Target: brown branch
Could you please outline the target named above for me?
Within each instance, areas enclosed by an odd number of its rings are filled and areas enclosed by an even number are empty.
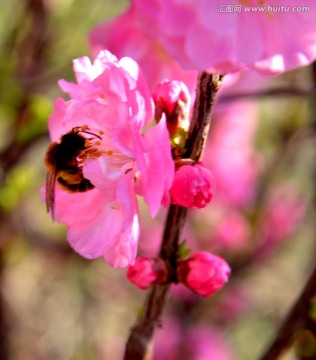
[[[209,130],[212,109],[214,105],[215,97],[220,87],[223,76],[216,74],[210,74],[206,72],[201,72],[198,77],[198,86],[196,90],[196,99],[194,105],[192,121],[190,125],[189,136],[186,146],[186,157],[193,159],[194,161],[198,161],[202,156],[203,151]]]
[[[149,345],[153,336],[155,329],[159,322],[160,317],[167,299],[170,283],[154,286],[146,298],[144,306],[144,313],[138,320],[132,330],[126,346],[125,360],[151,359]],[[179,206],[171,205],[166,220],[162,244],[159,256],[170,264],[171,269],[175,269],[176,256],[178,247],[178,243],[182,228],[186,219],[187,209]]]
[[[168,212],[159,256],[169,265],[170,271],[169,283],[157,285],[151,289],[145,301],[143,314],[138,319],[135,325],[132,329],[126,345],[124,360],[150,360],[152,357],[151,344],[153,335],[156,327],[159,323],[160,317],[166,302],[170,283],[176,281],[175,275],[179,240],[186,219],[187,209],[181,206],[171,205]],[[215,97],[219,89],[222,76],[203,72],[199,74],[193,114],[189,135],[185,157],[197,161],[201,158],[208,133],[211,119],[211,114],[214,103]]]
[[[303,328],[306,321],[305,317],[306,317],[310,308],[312,298],[316,295],[316,268],[315,268],[302,293],[295,304],[277,333],[275,339],[266,352],[259,360],[276,360],[292,343],[294,334],[299,330]]]
[[[295,334],[298,330],[310,327],[310,313],[311,302],[316,296],[316,266],[300,296],[288,314],[276,335],[275,338],[260,360],[276,360],[286,349],[290,347],[294,339],[293,338]],[[315,137],[316,133],[316,116],[315,118],[316,100],[315,94],[316,86],[316,62],[314,62],[311,67],[311,74],[314,84],[314,88],[313,95],[310,106],[311,108],[311,129]],[[315,216],[316,204],[316,192],[314,189],[314,197],[313,201],[314,205],[314,214]],[[314,332],[316,322],[312,321],[312,327]],[[314,168],[314,178],[316,178],[316,168]]]
[[[279,88],[264,90],[248,92],[236,93],[228,94],[224,94],[219,97],[219,102],[222,103],[234,101],[244,100],[251,99],[249,100],[264,98],[272,98],[274,99],[280,97],[284,97],[288,98],[290,97],[311,98],[315,98],[316,94],[316,90],[311,88],[312,89],[287,88]]]
[[[23,17],[17,21],[16,26],[10,40],[17,64],[14,77],[15,76],[19,82],[23,92],[21,97],[16,105],[16,117],[13,127],[12,140],[8,144],[6,148],[1,151],[0,156],[0,164],[3,171],[4,175],[21,159],[29,147],[32,146],[33,142],[46,134],[37,134],[26,141],[22,142],[17,139],[17,135],[20,128],[27,125],[32,115],[30,107],[31,103],[30,100],[38,87],[43,85],[40,78],[45,69],[46,52],[49,45],[49,14],[44,0],[24,0],[24,8]],[[39,82],[33,81],[36,76]],[[2,180],[0,178],[0,186]]]
[[[17,74],[20,82],[24,87],[26,97],[29,91],[33,91],[29,83],[33,77],[43,72],[45,65],[45,59],[46,53],[49,43],[48,13],[44,0],[25,0],[25,14],[26,12],[25,20],[27,19],[31,22],[28,30],[24,33],[21,42],[16,38],[16,49],[18,65],[17,66]]]

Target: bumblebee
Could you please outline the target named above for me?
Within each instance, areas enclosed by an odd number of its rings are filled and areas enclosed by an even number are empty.
[[[80,192],[84,192],[94,188],[94,185],[87,179],[83,177],[82,167],[85,161],[89,158],[95,158],[101,155],[96,146],[100,144],[100,141],[93,141],[97,138],[101,140],[102,131],[99,136],[89,131],[88,126],[74,127],[71,131],[62,136],[60,142],[55,142],[50,145],[46,154],[45,161],[47,169],[46,186],[46,203],[47,211],[51,213],[54,219],[54,210],[55,186],[56,182],[63,189],[71,193]],[[81,134],[88,134],[92,136],[92,138],[85,137]]]

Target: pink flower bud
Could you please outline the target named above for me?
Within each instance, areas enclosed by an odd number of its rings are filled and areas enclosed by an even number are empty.
[[[162,282],[167,279],[167,271],[165,263],[161,259],[157,258],[141,257],[136,259],[134,263],[128,267],[127,272],[127,278],[138,287],[141,289],[146,289],[152,285],[160,284]]]
[[[158,122],[161,118],[163,113],[166,115],[167,125],[170,135],[173,136],[176,134],[178,129],[188,130],[189,125],[190,95],[188,89],[184,83],[180,81],[172,80],[165,80],[159,83],[158,83],[153,94],[153,98],[155,103],[155,116]]]
[[[231,271],[229,266],[225,260],[219,257],[206,252],[197,252],[196,254],[183,261],[178,264],[177,272],[180,283],[181,282],[196,293],[206,297],[210,296],[222,288],[227,281]]]
[[[170,196],[172,204],[180,205],[189,208],[197,209],[198,208],[204,208],[212,200],[216,187],[215,179],[210,171],[201,164],[203,163],[198,163],[193,165],[183,165],[175,172],[175,176],[173,184],[170,190]]]

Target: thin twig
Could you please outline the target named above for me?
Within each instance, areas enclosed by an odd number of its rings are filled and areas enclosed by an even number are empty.
[[[154,286],[146,297],[143,312],[132,329],[126,345],[124,360],[150,360],[152,357],[151,345],[152,339],[155,329],[159,323],[162,312],[167,299],[170,283]],[[210,74],[206,72],[199,73],[193,115],[189,135],[185,157],[197,161],[201,158],[208,133],[211,119],[211,114],[214,103],[215,97],[219,89],[222,76],[215,74]],[[169,279],[170,282],[175,281],[175,274],[179,240],[182,229],[186,219],[187,209],[181,206],[171,205],[168,212],[159,257],[169,264],[171,271]]]

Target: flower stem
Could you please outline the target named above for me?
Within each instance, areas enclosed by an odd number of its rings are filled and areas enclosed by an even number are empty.
[[[124,360],[150,360],[152,357],[152,348],[151,344],[155,329],[159,323],[162,312],[166,302],[170,285],[175,279],[175,272],[180,235],[186,219],[187,209],[181,206],[171,205],[168,210],[159,257],[169,264],[171,271],[169,283],[154,286],[149,292],[145,300],[143,313],[140,315],[132,329],[126,345]],[[190,158],[194,161],[199,161],[202,155],[208,133],[211,120],[211,113],[213,108],[215,97],[220,87],[222,76],[217,74],[210,74],[206,72],[201,72],[198,77],[198,81],[192,119],[186,149],[185,157]]]

